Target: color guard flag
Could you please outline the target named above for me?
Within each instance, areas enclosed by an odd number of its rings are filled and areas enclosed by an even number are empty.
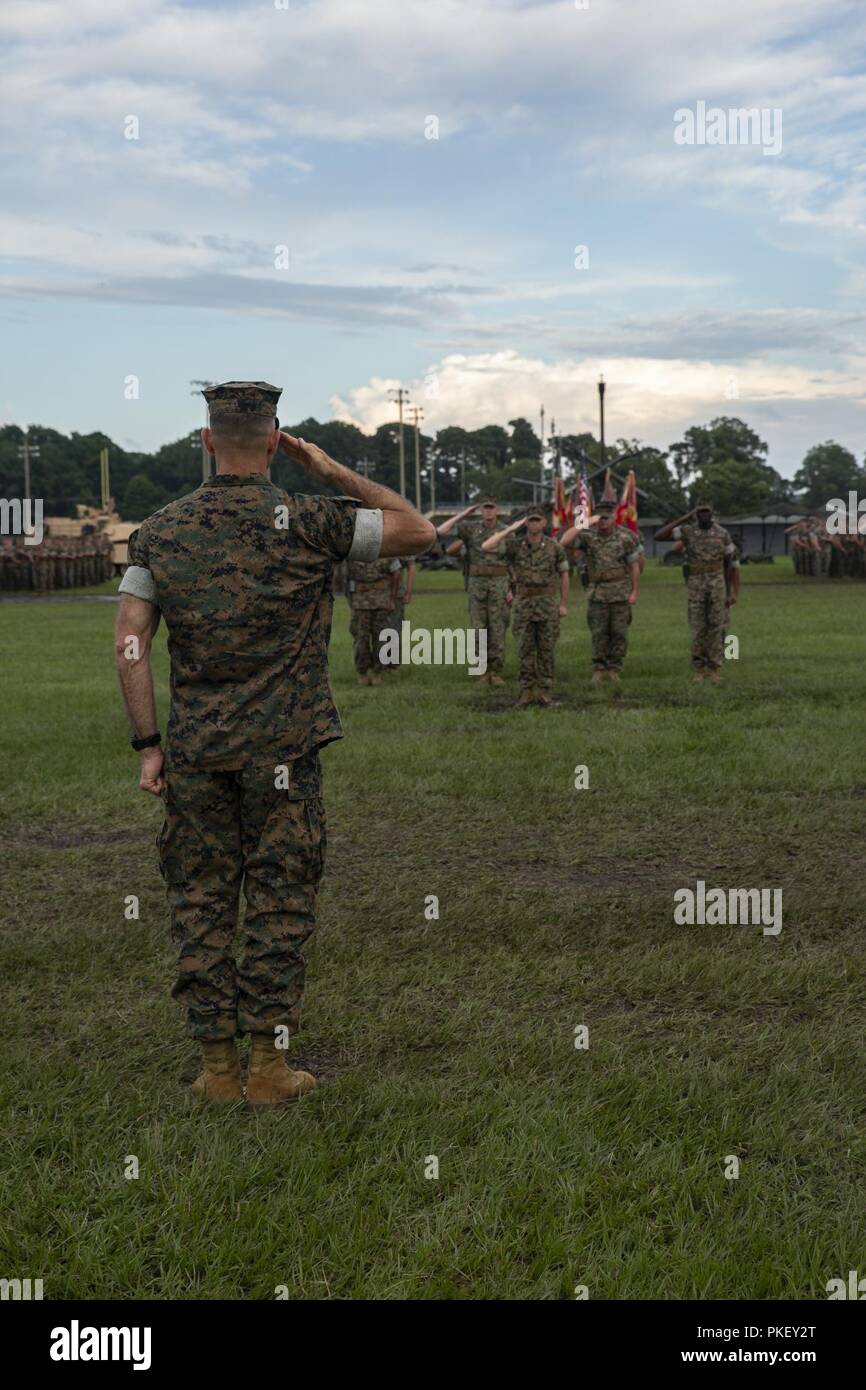
[[[627,476],[621,499],[617,507],[615,518],[617,526],[625,526],[635,533],[639,533],[637,504],[636,483],[634,471],[630,470]]]

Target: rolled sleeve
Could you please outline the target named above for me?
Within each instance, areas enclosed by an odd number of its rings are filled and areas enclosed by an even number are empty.
[[[379,558],[382,543],[384,526],[382,509],[359,508],[355,515],[355,527],[351,546],[347,558],[352,561],[371,562]]]
[[[119,586],[119,593],[128,594],[152,603],[156,604],[156,586],[151,571],[146,567],[136,564],[132,564],[127,567]]]

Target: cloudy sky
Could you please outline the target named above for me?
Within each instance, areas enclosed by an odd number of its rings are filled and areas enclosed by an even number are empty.
[[[536,417],[541,404],[565,432],[595,427],[597,374],[608,380],[608,432],[666,446],[690,424],[739,413],[771,442],[770,462],[790,475],[810,445],[832,436],[862,456],[866,445],[866,333],[864,329],[866,210],[866,4],[861,0],[699,0],[247,0],[1,0],[3,179],[0,225],[0,279],[3,355],[0,422],[107,431],[126,447],[152,448],[201,424],[203,404],[190,395],[190,379],[265,378],[283,386],[282,419],[339,416],[371,429],[393,415],[387,391],[400,381],[425,412],[425,429]],[[763,109],[776,143],[678,143],[674,134],[697,107]]]

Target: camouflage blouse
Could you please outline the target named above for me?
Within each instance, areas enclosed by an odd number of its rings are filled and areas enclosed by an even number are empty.
[[[173,765],[235,771],[252,762],[285,762],[343,735],[340,719],[331,693],[327,656],[332,614],[332,569],[352,547],[359,504],[353,499],[298,496],[285,493],[262,474],[247,476],[221,474],[149,517],[129,538],[129,565],[149,570],[153,583],[153,599],[166,623],[171,667],[171,708],[168,729],[169,759]]]
[[[672,534],[672,540],[682,540],[685,560],[690,569],[690,579],[713,572],[723,575],[724,560],[733,557],[735,550],[731,537],[726,529],[714,521],[705,529],[694,523],[685,523],[676,528]]]
[[[588,580],[587,599],[610,603],[627,601],[632,587],[629,567],[638,560],[643,551],[643,546],[638,536],[626,527],[616,527],[610,535],[602,536],[594,527],[579,531],[574,543],[576,550],[582,552],[586,559]]]

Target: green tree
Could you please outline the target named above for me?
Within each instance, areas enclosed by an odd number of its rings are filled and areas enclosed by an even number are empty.
[[[691,506],[700,498],[707,498],[719,514],[738,515],[756,512],[766,512],[771,487],[756,463],[735,459],[724,459],[706,464],[691,486]]]
[[[728,461],[764,466],[769,447],[745,422],[735,417],[718,417],[705,426],[694,426],[687,430],[683,439],[670,446],[671,461],[680,487],[687,487],[693,478],[703,473],[711,465]]]
[[[541,443],[530,423],[521,416],[508,422],[512,432],[510,443],[511,457],[515,461],[533,460],[537,466],[541,453]]]
[[[145,473],[137,473],[128,482],[124,491],[124,519],[130,521],[142,521],[163,505],[163,497],[161,491]]]
[[[827,441],[809,449],[794,478],[794,486],[802,492],[803,503],[808,509],[823,512],[827,502],[834,498],[847,499],[848,490],[863,492],[866,488],[866,470],[858,465],[855,455],[845,447],[833,441]]]

